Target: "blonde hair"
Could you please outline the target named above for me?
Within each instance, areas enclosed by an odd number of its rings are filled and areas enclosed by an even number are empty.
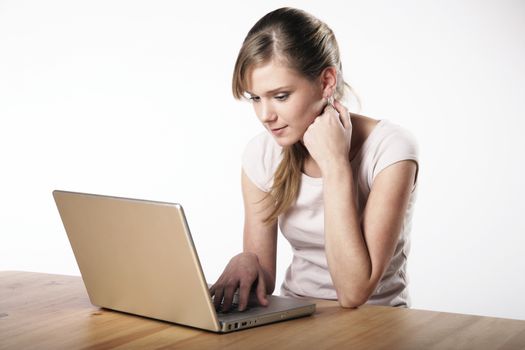
[[[337,83],[334,97],[339,100],[344,100],[346,87],[355,95],[351,87],[343,80],[342,69],[338,45],[333,31],[323,22],[302,10],[288,7],[283,7],[268,13],[255,24],[248,33],[239,52],[234,69],[232,83],[233,96],[237,99],[245,98],[249,70],[256,66],[268,63],[273,59],[277,59],[292,69],[300,73],[312,82],[319,77],[322,71],[328,67],[335,67],[337,72]],[[308,151],[300,141],[292,145],[283,147],[283,158],[274,174],[273,184],[265,198],[273,208],[269,216],[263,221],[267,224],[272,223],[292,206],[297,198],[301,181],[301,174],[304,162],[308,155]]]

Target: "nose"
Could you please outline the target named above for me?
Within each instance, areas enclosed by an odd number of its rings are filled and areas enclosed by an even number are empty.
[[[276,120],[277,119],[277,115],[274,110],[271,104],[267,102],[262,102],[261,100],[260,120],[264,123],[268,123]]]

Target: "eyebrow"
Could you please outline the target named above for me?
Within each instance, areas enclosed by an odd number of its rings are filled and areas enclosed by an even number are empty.
[[[291,86],[283,86],[275,89],[270,90],[265,93],[265,95],[270,95],[281,90],[290,90],[291,88]],[[249,91],[245,91],[249,94],[253,96],[255,96],[257,95]]]

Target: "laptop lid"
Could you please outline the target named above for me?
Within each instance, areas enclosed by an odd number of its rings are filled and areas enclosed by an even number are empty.
[[[211,302],[208,288],[187,224],[182,207],[178,204],[106,196],[56,190],[53,195],[92,304],[111,309],[218,332],[221,328],[214,308]]]

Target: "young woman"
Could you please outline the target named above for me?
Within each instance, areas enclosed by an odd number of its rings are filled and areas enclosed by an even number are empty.
[[[407,287],[406,265],[418,167],[417,143],[409,132],[388,120],[377,120],[349,112],[341,102],[350,86],[344,82],[338,46],[332,30],[324,23],[306,12],[291,8],[281,8],[267,14],[256,23],[245,38],[235,65],[233,79],[233,94],[237,99],[248,98],[253,105],[256,114],[266,130],[252,139],[245,149],[242,167],[242,186],[245,214],[243,253],[233,257],[211,290],[216,307],[226,311],[230,309],[235,291],[239,289],[239,310],[245,310],[250,292],[254,290],[258,304],[267,305],[266,294],[272,294],[275,288],[277,227],[292,245],[293,259],[281,288],[281,295],[287,296],[338,300],[341,307],[357,307],[365,303],[408,307],[410,303]]]

